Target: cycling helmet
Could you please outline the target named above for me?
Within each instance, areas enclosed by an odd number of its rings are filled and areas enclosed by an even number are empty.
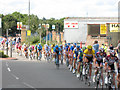
[[[116,53],[114,50],[110,50],[110,56],[115,57]]]
[[[58,44],[57,46],[56,44],[55,48],[59,48]]]
[[[36,47],[38,46],[36,45],[35,45]]]
[[[92,47],[93,46],[89,45],[88,44],[87,49],[92,49]]]
[[[80,46],[77,46],[77,48],[80,48]]]
[[[74,43],[75,47],[77,44],[78,43]]]
[[[38,45],[40,46],[42,44],[39,43]]]
[[[105,52],[104,48],[101,48],[99,49],[100,53],[104,53]]]
[[[68,46],[70,46],[70,43],[68,43]]]

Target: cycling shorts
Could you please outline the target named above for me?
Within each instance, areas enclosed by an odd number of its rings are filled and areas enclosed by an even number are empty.
[[[91,57],[84,57],[88,59],[88,63],[92,63],[93,61],[93,56]]]

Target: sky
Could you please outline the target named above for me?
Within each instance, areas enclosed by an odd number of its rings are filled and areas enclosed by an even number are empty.
[[[30,14],[34,14],[38,16],[39,18],[43,18],[44,17],[48,19],[51,18],[55,18],[57,19],[65,17],[117,17],[118,15],[118,4],[119,0],[30,0]],[[1,13],[7,15],[5,14],[10,14],[16,11],[17,11],[23,14],[28,14],[28,4],[29,0],[0,0],[0,15]]]

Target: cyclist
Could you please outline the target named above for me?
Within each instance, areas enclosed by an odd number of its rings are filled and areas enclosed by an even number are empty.
[[[39,56],[40,54],[42,58],[42,47],[40,43],[39,43],[37,48],[38,50],[38,60],[40,60],[40,56]]]
[[[66,45],[65,50],[65,61],[67,66],[68,66],[69,60],[69,53],[70,49],[69,45]]]
[[[92,68],[92,63],[95,58],[95,51],[93,50],[91,45],[88,45],[86,50],[84,51],[83,58],[83,62],[90,64],[89,65],[89,78],[90,76],[89,80],[89,84],[91,82],[91,78]],[[85,68],[83,66],[83,75],[85,75]]]
[[[72,67],[73,59],[73,54],[74,46],[72,46],[70,47],[69,58],[69,67],[70,71],[72,71]]]
[[[58,64],[59,64],[60,56],[60,51],[61,51],[58,45],[57,44],[54,48],[53,53],[54,51],[55,59],[55,63]],[[56,59],[58,56],[58,60]]]
[[[73,61],[74,59],[73,66],[73,73],[74,75],[76,71],[75,67],[76,69],[76,61],[78,57],[79,49],[80,51],[80,46],[76,46],[78,47],[75,49],[74,48],[73,55]]]
[[[38,60],[38,51],[37,53],[38,47],[37,49],[38,45],[35,45],[34,54],[34,60],[36,56]]]
[[[113,88],[116,88],[115,81],[115,68],[114,64],[116,61],[118,67],[118,59],[114,50],[111,50],[110,53],[111,54],[107,56],[105,60],[105,70],[107,73],[107,70],[111,70],[113,73],[112,72],[113,76]],[[105,82],[108,81],[108,77],[106,75]]]
[[[24,50],[24,54],[27,59],[28,57],[28,49],[27,45],[25,45]]]
[[[61,64],[63,64],[63,45],[60,45],[60,49],[61,59]]]
[[[100,48],[99,50],[100,51],[96,53],[96,59],[94,60],[94,64],[95,68],[96,68],[95,73],[93,77],[93,82],[95,82],[95,80],[98,70],[98,68],[95,67],[99,67],[102,69],[102,74],[101,76],[102,80],[101,82],[103,83],[103,71],[102,66],[103,68],[103,59],[107,56],[105,52],[104,48]]]
[[[29,46],[29,57],[32,58],[32,54],[33,56],[32,51],[33,51],[32,46]]]
[[[78,61],[77,59],[78,64],[77,71],[78,74],[77,75],[78,79],[80,76],[80,67],[83,60],[83,51],[80,49],[78,52],[78,59],[77,57]]]
[[[45,51],[45,57],[49,56],[48,57],[51,55],[50,54],[50,47],[47,45],[46,44]]]
[[[120,88],[120,59],[119,61],[118,64],[119,62],[118,69],[118,74],[116,79],[117,81],[117,86],[119,90]]]

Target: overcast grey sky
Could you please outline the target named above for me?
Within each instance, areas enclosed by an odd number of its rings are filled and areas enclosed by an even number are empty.
[[[39,18],[46,17],[44,18],[49,18],[54,17],[54,18],[71,17],[83,17],[87,16],[92,17],[117,17],[118,15],[118,1],[120,0],[31,0],[29,1],[31,1],[31,14],[39,15],[38,16]],[[0,0],[0,13],[5,14],[12,13],[16,11],[20,12],[24,14],[28,14],[28,2],[29,0],[5,0]],[[88,16],[87,14],[88,12]]]

